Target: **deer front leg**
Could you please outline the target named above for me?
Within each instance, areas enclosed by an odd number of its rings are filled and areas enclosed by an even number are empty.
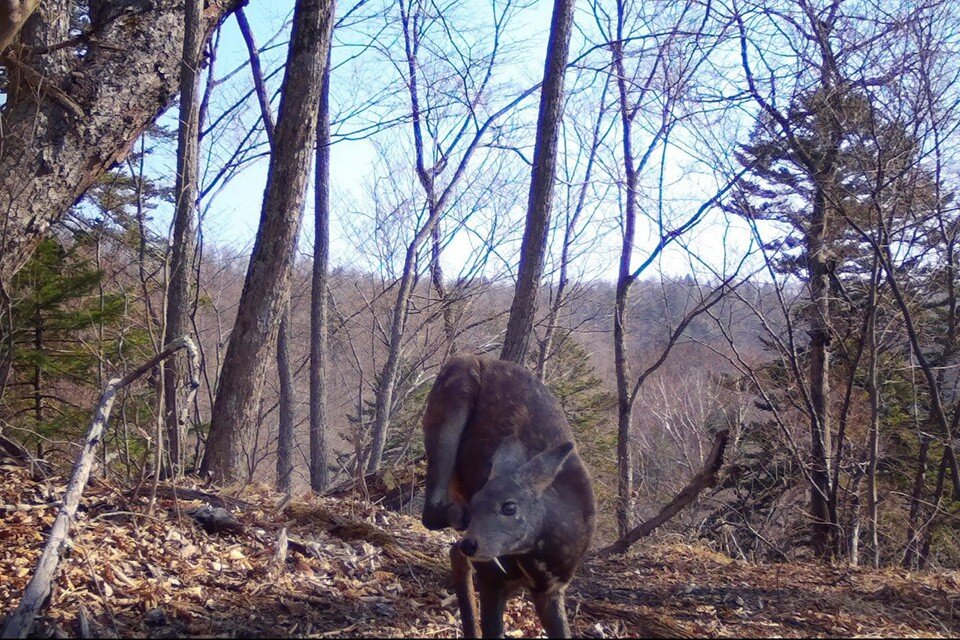
[[[480,630],[477,619],[477,608],[473,585],[473,568],[470,562],[460,551],[455,543],[451,548],[450,555],[454,588],[456,594],[462,622],[464,637],[469,638],[480,638]]]
[[[504,638],[504,616],[507,597],[506,585],[499,579],[486,576],[482,572],[478,574],[478,582],[481,612],[481,626],[484,638]]]
[[[565,608],[565,592],[561,589],[556,591],[537,593],[533,594],[535,609],[548,637],[553,638],[570,638],[571,634]]]

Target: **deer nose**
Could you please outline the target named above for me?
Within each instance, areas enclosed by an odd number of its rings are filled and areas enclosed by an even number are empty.
[[[473,557],[476,553],[478,549],[478,543],[475,539],[471,538],[464,538],[460,543],[460,549],[463,554],[468,557]]]

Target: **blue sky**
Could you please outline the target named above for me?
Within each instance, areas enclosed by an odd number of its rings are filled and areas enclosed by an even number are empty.
[[[251,248],[256,233],[267,170],[267,158],[262,158],[250,164],[211,200],[206,200],[203,227],[205,242],[241,250]],[[377,159],[374,143],[369,140],[339,141],[332,146],[331,173],[334,198],[332,216],[332,260],[334,264],[362,266],[355,235],[345,226],[347,210],[355,206],[362,206]],[[536,0],[519,13],[511,29],[518,55],[506,72],[520,87],[538,81],[542,72],[552,1]],[[241,68],[247,60],[247,50],[233,17],[223,24],[218,49],[215,78],[222,78],[231,71],[238,70],[223,84],[215,89],[210,118],[251,86],[249,68]],[[367,53],[366,62],[360,67],[355,63],[337,68],[332,77],[332,108],[335,115],[342,102],[352,99],[360,71],[396,75],[396,70],[378,54]],[[269,2],[254,0],[245,9],[260,47],[280,31],[292,12],[293,0]],[[597,244],[585,258],[584,273],[609,279],[615,278],[618,246],[615,230],[608,223],[605,231],[613,231],[609,238]],[[724,238],[725,221],[712,218],[694,233],[693,244],[705,255],[719,255]],[[668,172],[672,188],[679,193],[693,194],[711,189],[702,178],[678,165]],[[286,53],[287,31],[272,41],[275,46],[263,54],[265,73],[279,68]],[[353,53],[360,38],[344,30],[335,36],[334,67]],[[158,175],[174,176],[175,166],[172,147],[151,160],[151,170]],[[466,240],[458,239],[445,254],[446,261],[456,270],[472,249]],[[312,245],[312,191],[308,195],[300,250],[307,255]],[[661,267],[674,274],[689,270],[689,262],[680,251],[666,253]],[[251,124],[260,113],[252,97],[245,106],[243,121]],[[652,238],[641,228],[638,234],[638,259],[642,259],[645,244]],[[161,232],[169,225],[169,212],[159,211],[156,222]],[[175,107],[160,120],[168,126],[176,127]],[[269,80],[271,91],[279,88],[281,73]],[[391,136],[406,133],[400,131],[380,137],[380,144],[390,144]],[[490,5],[483,0],[475,0],[479,11]],[[346,11],[352,4],[344,3],[337,11]],[[536,107],[535,94],[527,106]]]

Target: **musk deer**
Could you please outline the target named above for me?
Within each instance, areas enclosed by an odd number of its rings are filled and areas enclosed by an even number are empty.
[[[465,533],[449,552],[465,636],[502,637],[506,598],[523,589],[530,591],[538,615],[549,637],[570,637],[564,602],[565,589],[588,546],[594,529],[595,507],[591,480],[575,448],[573,434],[557,400],[537,378],[521,366],[504,361],[461,355],[451,358],[441,370],[428,397],[423,424],[427,464],[426,494],[422,520],[425,526],[434,530],[450,526]],[[475,576],[480,603],[479,629],[472,585]]]

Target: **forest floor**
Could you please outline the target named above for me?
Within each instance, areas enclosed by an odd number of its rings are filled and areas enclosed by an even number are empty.
[[[449,637],[460,633],[455,599],[447,581],[447,550],[454,536],[428,532],[415,520],[351,498],[298,498],[285,503],[280,494],[250,489],[238,497],[216,496],[206,498],[231,508],[245,529],[240,533],[207,534],[187,513],[204,504],[188,489],[161,485],[153,510],[148,513],[150,487],[137,494],[94,479],[85,493],[74,531],[74,539],[48,606],[33,633],[49,636],[77,636],[88,624],[91,635],[168,637],[181,636],[390,636]],[[960,573],[863,569],[795,563],[756,565],[731,560],[704,547],[649,541],[625,557],[586,561],[571,589],[568,606],[576,635],[595,637],[650,635],[745,637],[853,636],[960,637]],[[35,565],[66,480],[35,480],[23,467],[0,464],[0,621],[15,607]],[[535,636],[542,633],[529,603],[519,597],[510,603],[507,622],[508,636]],[[277,558],[278,541],[285,528],[293,545],[283,561]]]

